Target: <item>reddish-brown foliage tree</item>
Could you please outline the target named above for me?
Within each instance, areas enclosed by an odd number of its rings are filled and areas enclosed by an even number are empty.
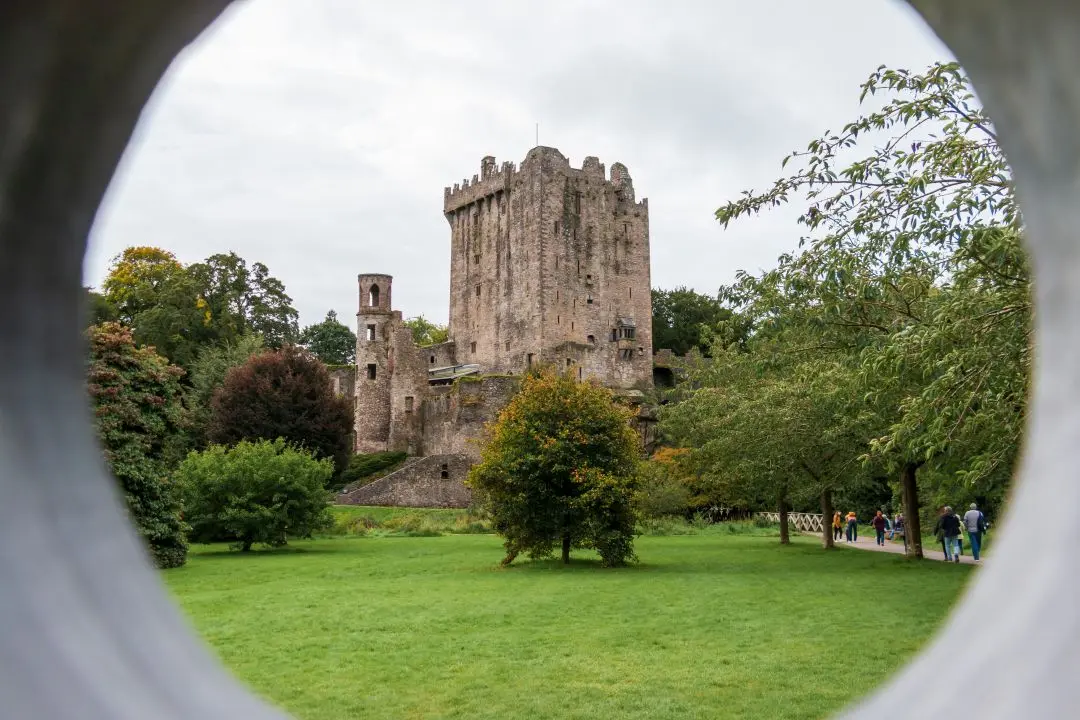
[[[245,364],[231,369],[211,401],[211,417],[208,436],[211,442],[230,446],[242,440],[274,440],[281,437],[291,444],[305,448],[319,458],[333,459],[338,474],[347,467],[352,448],[352,413],[348,400],[334,395],[327,367],[310,352],[295,346],[285,346],[279,350],[252,356]]]

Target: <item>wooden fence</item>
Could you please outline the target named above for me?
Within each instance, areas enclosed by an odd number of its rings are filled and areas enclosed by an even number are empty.
[[[822,532],[824,519],[821,514],[790,512],[788,516],[789,525],[800,531],[807,532]],[[781,515],[777,512],[758,512],[754,513],[755,517],[760,517],[770,522],[779,524]]]

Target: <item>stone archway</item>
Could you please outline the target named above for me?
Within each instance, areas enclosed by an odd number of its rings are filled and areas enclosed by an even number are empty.
[[[174,57],[227,7],[229,0],[9,0],[0,6],[0,301],[0,531],[0,699],[6,716],[44,718],[280,718],[231,679],[210,656],[166,595],[124,517],[97,450],[84,393],[80,320],[82,255],[94,214],[146,100]],[[1013,166],[1028,227],[1037,284],[1037,373],[1025,457],[998,552],[930,649],[850,716],[872,718],[888,713],[920,718],[962,710],[984,717],[1067,716],[1080,702],[1080,686],[1071,678],[1080,661],[1080,621],[1075,605],[1079,585],[1069,514],[1079,504],[1072,459],[1080,442],[1080,388],[1075,378],[1080,362],[1080,243],[1073,238],[1080,223],[1080,55],[1080,6],[1063,0],[909,0],[964,64],[1000,132],[1000,141]],[[1038,522],[1037,553],[1017,535],[1020,525]]]

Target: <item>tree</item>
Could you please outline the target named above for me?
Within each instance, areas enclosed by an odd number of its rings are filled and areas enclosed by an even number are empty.
[[[1016,458],[1030,366],[1030,279],[1019,241],[1024,228],[1015,204],[1011,175],[997,142],[993,125],[976,103],[969,83],[955,63],[938,63],[922,74],[879,68],[862,87],[862,96],[887,95],[885,105],[854,120],[837,133],[828,132],[782,162],[795,168],[763,193],[750,192],[718,209],[717,217],[723,224],[799,197],[808,205],[799,220],[812,234],[800,242],[800,252],[782,256],[778,268],[755,278],[745,274],[721,296],[742,307],[756,324],[802,325],[816,329],[817,337],[801,351],[843,348],[859,356],[863,387],[885,428],[863,457],[899,473],[913,554],[921,556],[917,472],[950,468],[972,489],[1007,474]],[[861,143],[874,133],[891,135],[858,158]]]
[[[713,334],[719,331],[723,323],[732,318],[732,312],[723,306],[717,298],[701,294],[681,286],[671,290],[652,289],[652,333],[654,350],[669,349],[676,355],[683,356],[695,348],[707,355]]]
[[[191,365],[188,378],[189,382],[185,394],[185,402],[189,415],[188,425],[192,443],[195,449],[205,448],[209,442],[208,432],[212,416],[211,401],[216,391],[223,386],[228,371],[245,363],[253,356],[263,352],[265,348],[262,335],[248,334],[215,345],[203,347]]]
[[[713,358],[688,365],[689,384],[692,388],[681,401],[661,408],[660,419],[665,434],[689,450],[689,462],[711,488],[713,502],[744,507],[774,506],[781,516],[781,544],[788,543],[787,513],[795,502],[804,504],[819,500],[824,514],[831,515],[832,491],[858,481],[859,458],[871,436],[851,388],[855,379],[851,369],[835,359],[784,356],[782,349],[772,338],[760,337],[753,341],[750,353],[716,346]],[[832,545],[831,534],[823,534],[825,547]]]
[[[337,472],[345,471],[350,457],[352,444],[352,414],[350,401],[334,395],[329,374],[324,364],[308,352],[295,346],[286,347],[252,356],[242,365],[228,370],[222,387],[212,396],[208,437],[212,443],[231,445],[243,440],[273,440],[280,438],[309,451],[317,458],[332,459]]]
[[[520,390],[492,424],[490,440],[482,451],[481,462],[471,470],[466,483],[475,490],[478,502],[490,512],[495,530],[503,537],[507,554],[502,564],[509,564],[523,551],[534,558],[548,557],[560,542],[563,562],[569,563],[571,547],[595,548],[605,566],[620,565],[634,558],[633,545],[636,517],[634,504],[640,450],[637,436],[631,427],[632,411],[616,403],[610,391],[593,383],[580,383],[549,368],[527,374]]]
[[[423,315],[403,321],[403,325],[411,330],[414,343],[422,347],[447,342],[449,338],[449,332],[448,327],[429,322]]]
[[[102,286],[106,301],[115,309],[121,321],[133,328],[140,314],[158,304],[160,294],[164,288],[184,273],[184,267],[171,252],[151,246],[133,246],[126,249],[114,258]]]
[[[96,292],[91,287],[84,287],[84,304],[86,315],[86,326],[97,325],[118,320],[118,311],[103,294]]]
[[[176,471],[176,479],[183,491],[187,519],[192,529],[192,539],[198,542],[230,541],[236,549],[246,552],[256,543],[277,547],[286,545],[289,538],[310,538],[314,532],[332,526],[329,504],[331,498],[325,487],[335,472],[330,459],[317,460],[308,452],[291,447],[281,438],[274,441],[241,442],[229,449],[216,444],[204,451],[190,453]]]
[[[298,335],[298,312],[291,306],[292,299],[286,294],[283,282],[270,275],[267,266],[257,261],[249,268],[246,261],[235,253],[225,254],[216,254],[190,267],[189,272],[196,282],[201,303],[205,307],[210,323],[216,327],[218,338],[225,339],[248,333],[262,334],[268,347],[277,348],[296,341]]]
[[[96,427],[109,468],[120,484],[131,517],[158,567],[178,567],[186,562],[185,526],[181,519],[179,494],[167,475],[182,454],[182,410],[179,379],[183,372],[149,348],[137,348],[130,329],[116,322],[89,327],[87,332],[89,343],[88,391],[93,403]]]
[[[355,363],[356,337],[348,326],[338,321],[335,311],[329,310],[323,322],[307,326],[300,335],[300,343],[314,354],[323,362],[328,365],[351,365]]]

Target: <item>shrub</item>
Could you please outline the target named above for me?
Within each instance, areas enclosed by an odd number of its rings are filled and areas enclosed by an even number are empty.
[[[691,494],[686,481],[687,474],[683,466],[686,451],[663,448],[655,453],[647,462],[642,463],[639,476],[638,505],[643,516],[656,518],[671,515],[683,515],[691,505]]]
[[[158,567],[166,568],[182,566],[187,556],[186,527],[181,519],[179,495],[167,476],[170,469],[181,457],[184,442],[179,377],[184,373],[150,348],[136,348],[130,329],[112,322],[88,328],[89,360],[87,389],[94,406],[96,430],[104,449],[105,461],[119,482],[132,520]]]
[[[230,541],[237,548],[247,552],[255,542],[274,547],[285,545],[289,538],[310,538],[314,532],[329,528],[333,523],[328,504],[331,495],[324,488],[335,470],[330,459],[317,459],[309,452],[289,446],[283,438],[272,441],[242,441],[232,448],[216,445],[204,451],[190,453],[176,471],[176,478],[184,493],[186,518],[192,529],[192,539],[198,542]]]
[[[352,446],[352,412],[348,399],[335,396],[328,370],[318,359],[302,348],[287,346],[278,350],[252,356],[242,365],[227,371],[222,387],[215,392],[211,401],[211,420],[208,432],[210,441],[222,445],[232,445],[242,440],[271,440],[283,438],[290,443],[307,449],[317,458],[330,458],[337,472],[343,472],[349,460]]]

